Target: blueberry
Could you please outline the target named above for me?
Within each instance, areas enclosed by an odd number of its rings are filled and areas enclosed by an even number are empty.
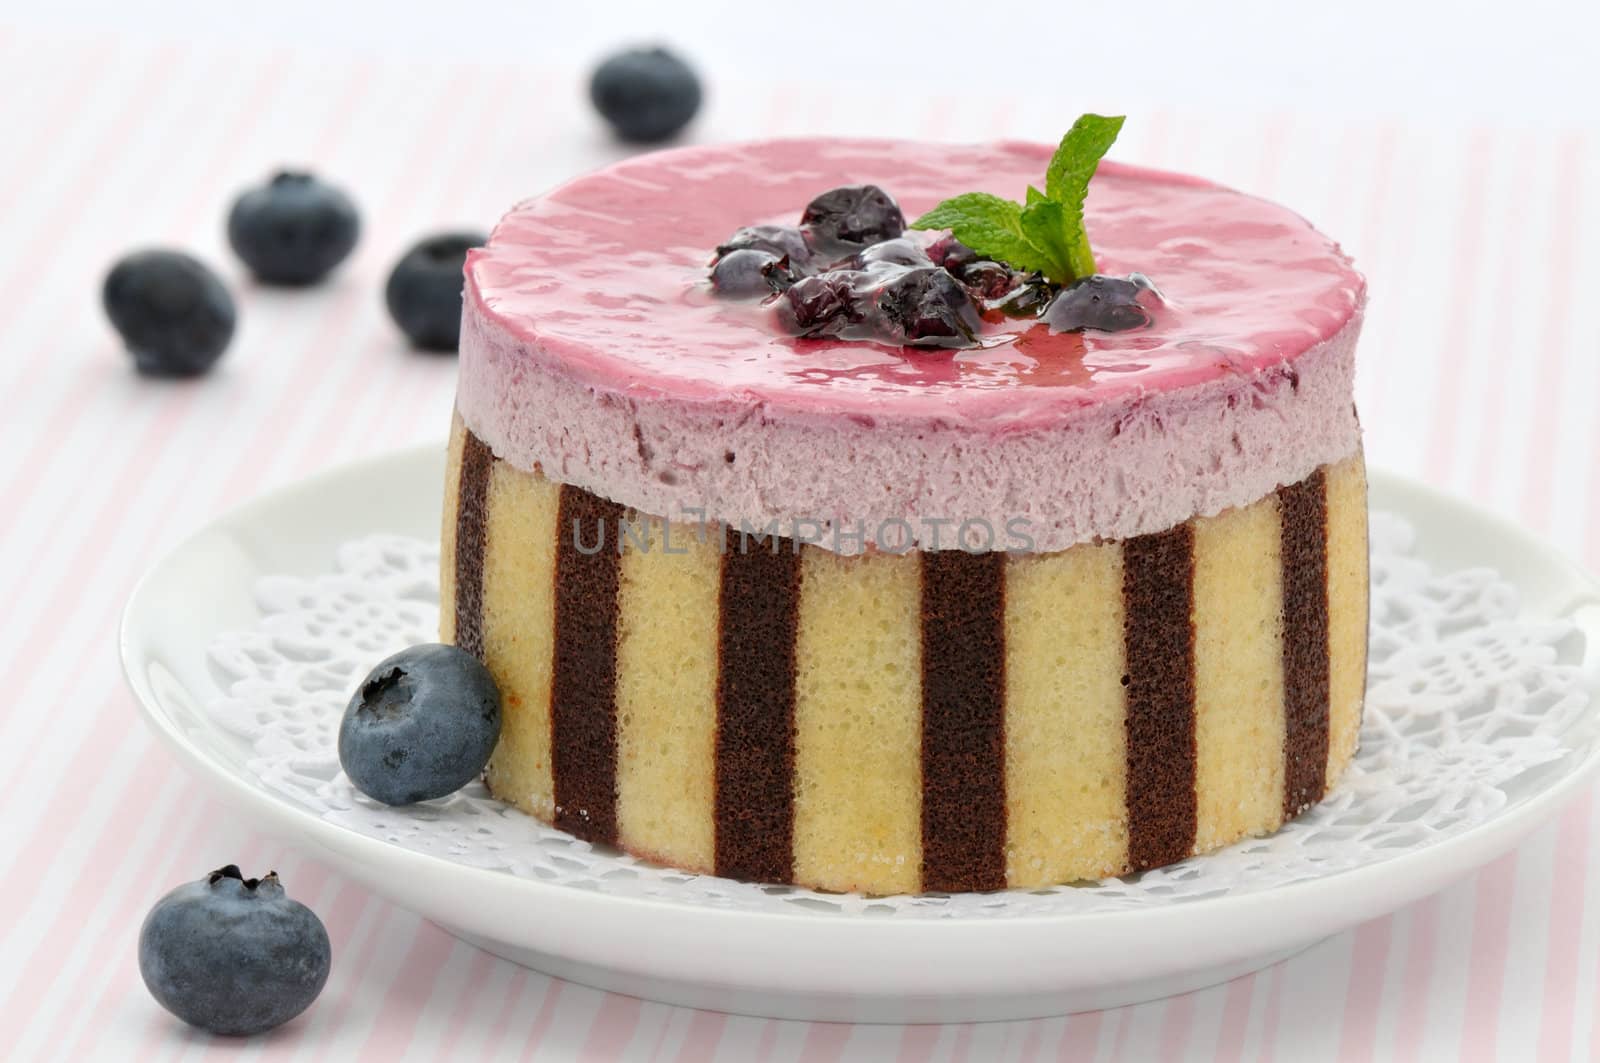
[[[234,251],[260,281],[270,284],[296,286],[317,283],[346,258],[356,244],[360,231],[359,215],[353,202],[343,191],[308,173],[279,172],[265,185],[247,190],[235,200],[228,217],[228,238]]]
[[[590,83],[590,96],[595,107],[623,140],[638,142],[657,142],[670,138],[688,124],[700,107],[702,94],[698,76],[681,58],[661,48],[627,50],[608,58],[595,70]]]
[[[965,346],[970,344],[980,325],[979,315],[966,290],[949,272],[941,268],[930,267],[908,270],[886,282],[877,298],[875,327],[880,334],[889,341],[914,345],[937,346]]]
[[[718,259],[737,250],[750,249],[764,251],[780,258],[787,257],[794,265],[801,266],[808,264],[812,253],[805,232],[797,227],[774,225],[756,225],[738,229],[727,242],[715,248]]]
[[[976,297],[985,300],[994,300],[1002,298],[1015,287],[1019,279],[1018,275],[1002,264],[986,260],[976,260],[951,271]]]
[[[928,256],[935,265],[943,267],[958,275],[963,268],[979,261],[978,254],[952,235],[947,235],[928,247]]]
[[[802,216],[802,222],[825,244],[858,247],[900,237],[904,233],[905,221],[902,211],[892,197],[875,185],[841,186],[823,193],[809,203]]]
[[[289,899],[275,873],[260,879],[244,879],[237,866],[229,865],[198,881],[182,885],[165,895],[146,916],[140,932],[138,950],[140,973],[151,994],[165,1008],[188,1024],[219,1034],[247,1036],[272,1029],[300,1015],[316,998],[327,981],[331,959],[330,941],[322,923],[308,907]]]
[[[486,243],[486,237],[479,233],[447,233],[429,237],[414,244],[396,264],[387,280],[385,296],[390,315],[415,346],[424,350],[448,352],[458,349],[462,311],[463,273],[467,252]]]
[[[1014,287],[992,305],[1008,316],[1024,318],[1041,316],[1057,294],[1057,289],[1038,273],[1014,279]]]
[[[405,805],[448,795],[481,775],[496,744],[501,727],[500,695],[493,678],[481,661],[452,645],[424,644],[405,649],[377,665],[351,698],[342,720],[338,738],[339,761],[355,786],[369,796],[387,805]]]
[[[866,274],[852,271],[832,271],[827,273],[800,279],[785,292],[777,304],[778,321],[788,332],[803,336],[837,335],[847,327],[862,321],[864,309],[862,294],[870,280]]]
[[[787,257],[780,257],[766,251],[747,248],[729,252],[718,260],[711,273],[712,286],[721,295],[738,298],[764,297],[789,288],[798,278]]]
[[[927,267],[933,264],[926,250],[912,239],[901,237],[871,244],[852,257],[852,265],[859,269],[870,269],[875,266]]]
[[[115,264],[103,283],[102,300],[105,311],[133,357],[138,370],[148,376],[197,376],[210,368],[227,348],[237,324],[235,301],[219,279],[206,265],[184,253],[166,250],[147,250],[126,255]]]
[[[1052,330],[1058,332],[1081,331],[1085,329],[1113,332],[1141,327],[1151,323],[1150,305],[1159,298],[1147,280],[1143,282],[1100,274],[1095,274],[1075,281],[1064,289],[1050,304],[1043,315]]]

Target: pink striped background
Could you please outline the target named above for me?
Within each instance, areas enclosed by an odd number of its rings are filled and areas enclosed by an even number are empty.
[[[1600,836],[1591,794],[1505,859],[1423,903],[1325,942],[1283,965],[1220,987],[1141,1006],[1039,1022],[901,1029],[773,1022],[676,1009],[563,984],[486,956],[308,861],[282,841],[253,836],[186,778],[144,732],[116,672],[112,633],[131,582],[154,557],[225,507],[324,465],[444,435],[454,364],[403,350],[382,313],[380,290],[387,266],[413,235],[448,224],[487,227],[508,203],[615,154],[579,103],[571,73],[407,62],[337,63],[316,55],[208,49],[0,30],[0,120],[10,165],[0,169],[0,351],[10,401],[0,423],[0,672],[9,684],[0,715],[0,1035],[10,1058],[519,1058],[561,1060],[862,1060],[1595,1058],[1600,911],[1590,884]],[[1278,113],[1226,119],[1175,109],[1131,116],[1118,156],[1197,171],[1291,203],[1347,244],[1370,275],[1374,297],[1361,366],[1360,397],[1373,463],[1427,478],[1515,517],[1600,568],[1600,316],[1587,309],[1600,278],[1596,132],[1550,125],[1452,127],[1403,116],[1356,122]],[[132,953],[141,915],[166,888],[228,861],[279,873],[329,923],[337,960],[327,992],[306,1018],[256,1043],[219,1042],[181,1029],[146,997]],[[120,250],[155,242],[192,248],[226,271],[242,296],[242,331],[220,372],[197,384],[148,384],[132,377],[96,309],[102,272]],[[224,252],[220,223],[231,192],[282,162],[309,162],[355,191],[368,225],[356,257],[325,288],[291,294],[253,288]],[[723,85],[697,135],[716,139],[775,133],[893,131],[952,139],[1059,134],[1062,109],[1022,98],[1000,110],[977,94],[888,96],[869,115],[827,94]],[[488,106],[505,98],[530,101],[514,116]]]

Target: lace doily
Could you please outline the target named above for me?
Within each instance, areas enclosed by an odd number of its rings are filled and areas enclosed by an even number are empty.
[[[1321,805],[1272,835],[1141,875],[1086,885],[982,895],[869,898],[748,884],[661,868],[576,840],[492,799],[479,784],[447,799],[405,809],[387,808],[357,793],[342,773],[336,756],[336,729],[350,692],[375,661],[404,646],[437,639],[438,545],[405,538],[375,536],[348,542],[338,552],[336,571],[314,578],[268,577],[257,588],[263,619],[251,630],[222,634],[210,648],[209,661],[225,695],[207,707],[215,720],[249,745],[247,768],[270,791],[345,828],[439,858],[568,887],[682,903],[791,914],[899,916],[1007,916],[1084,913],[1261,891],[1374,863],[1469,830],[1520,798],[1552,764],[1584,751],[1597,739],[1583,723],[1588,703],[1573,644],[1582,635],[1565,622],[1540,623],[1521,618],[1512,585],[1486,568],[1439,575],[1413,554],[1411,528],[1397,517],[1372,515],[1372,622],[1369,685],[1360,753],[1342,781]]]

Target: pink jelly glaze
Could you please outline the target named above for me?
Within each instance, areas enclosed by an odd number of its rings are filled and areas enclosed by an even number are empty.
[[[1019,199],[1028,183],[1041,183],[1049,147],[1016,143],[964,146],[897,141],[813,139],[690,148],[636,157],[515,207],[468,262],[458,407],[465,422],[503,459],[658,515],[698,512],[729,523],[816,520],[825,546],[852,552],[859,542],[832,536],[835,526],[861,530],[870,544],[885,520],[908,521],[918,545],[931,546],[931,520],[981,520],[997,530],[1021,517],[1037,550],[1144,533],[1247,502],[1360,448],[1351,393],[1365,283],[1336,245],[1287,209],[1193,178],[1105,162],[1090,188],[1087,225],[1102,272],[1148,274],[1169,297],[1152,327],[1115,334],[1052,335],[1033,321],[989,325],[980,350],[928,351],[855,341],[797,339],[780,332],[767,308],[715,298],[705,282],[710,250],[739,226],[760,221],[793,223],[812,195],[841,183],[880,183],[914,217],[946,196],[976,188]]]

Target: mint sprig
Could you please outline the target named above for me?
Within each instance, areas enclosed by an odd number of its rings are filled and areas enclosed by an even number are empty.
[[[1119,133],[1125,118],[1084,114],[1067,131],[1047,167],[1044,192],[1029,185],[1023,205],[986,193],[965,193],[942,202],[911,224],[912,229],[931,230],[946,229],[978,254],[1027,272],[1038,272],[1060,285],[1097,272],[1082,213],[1089,184],[1099,163]]]

